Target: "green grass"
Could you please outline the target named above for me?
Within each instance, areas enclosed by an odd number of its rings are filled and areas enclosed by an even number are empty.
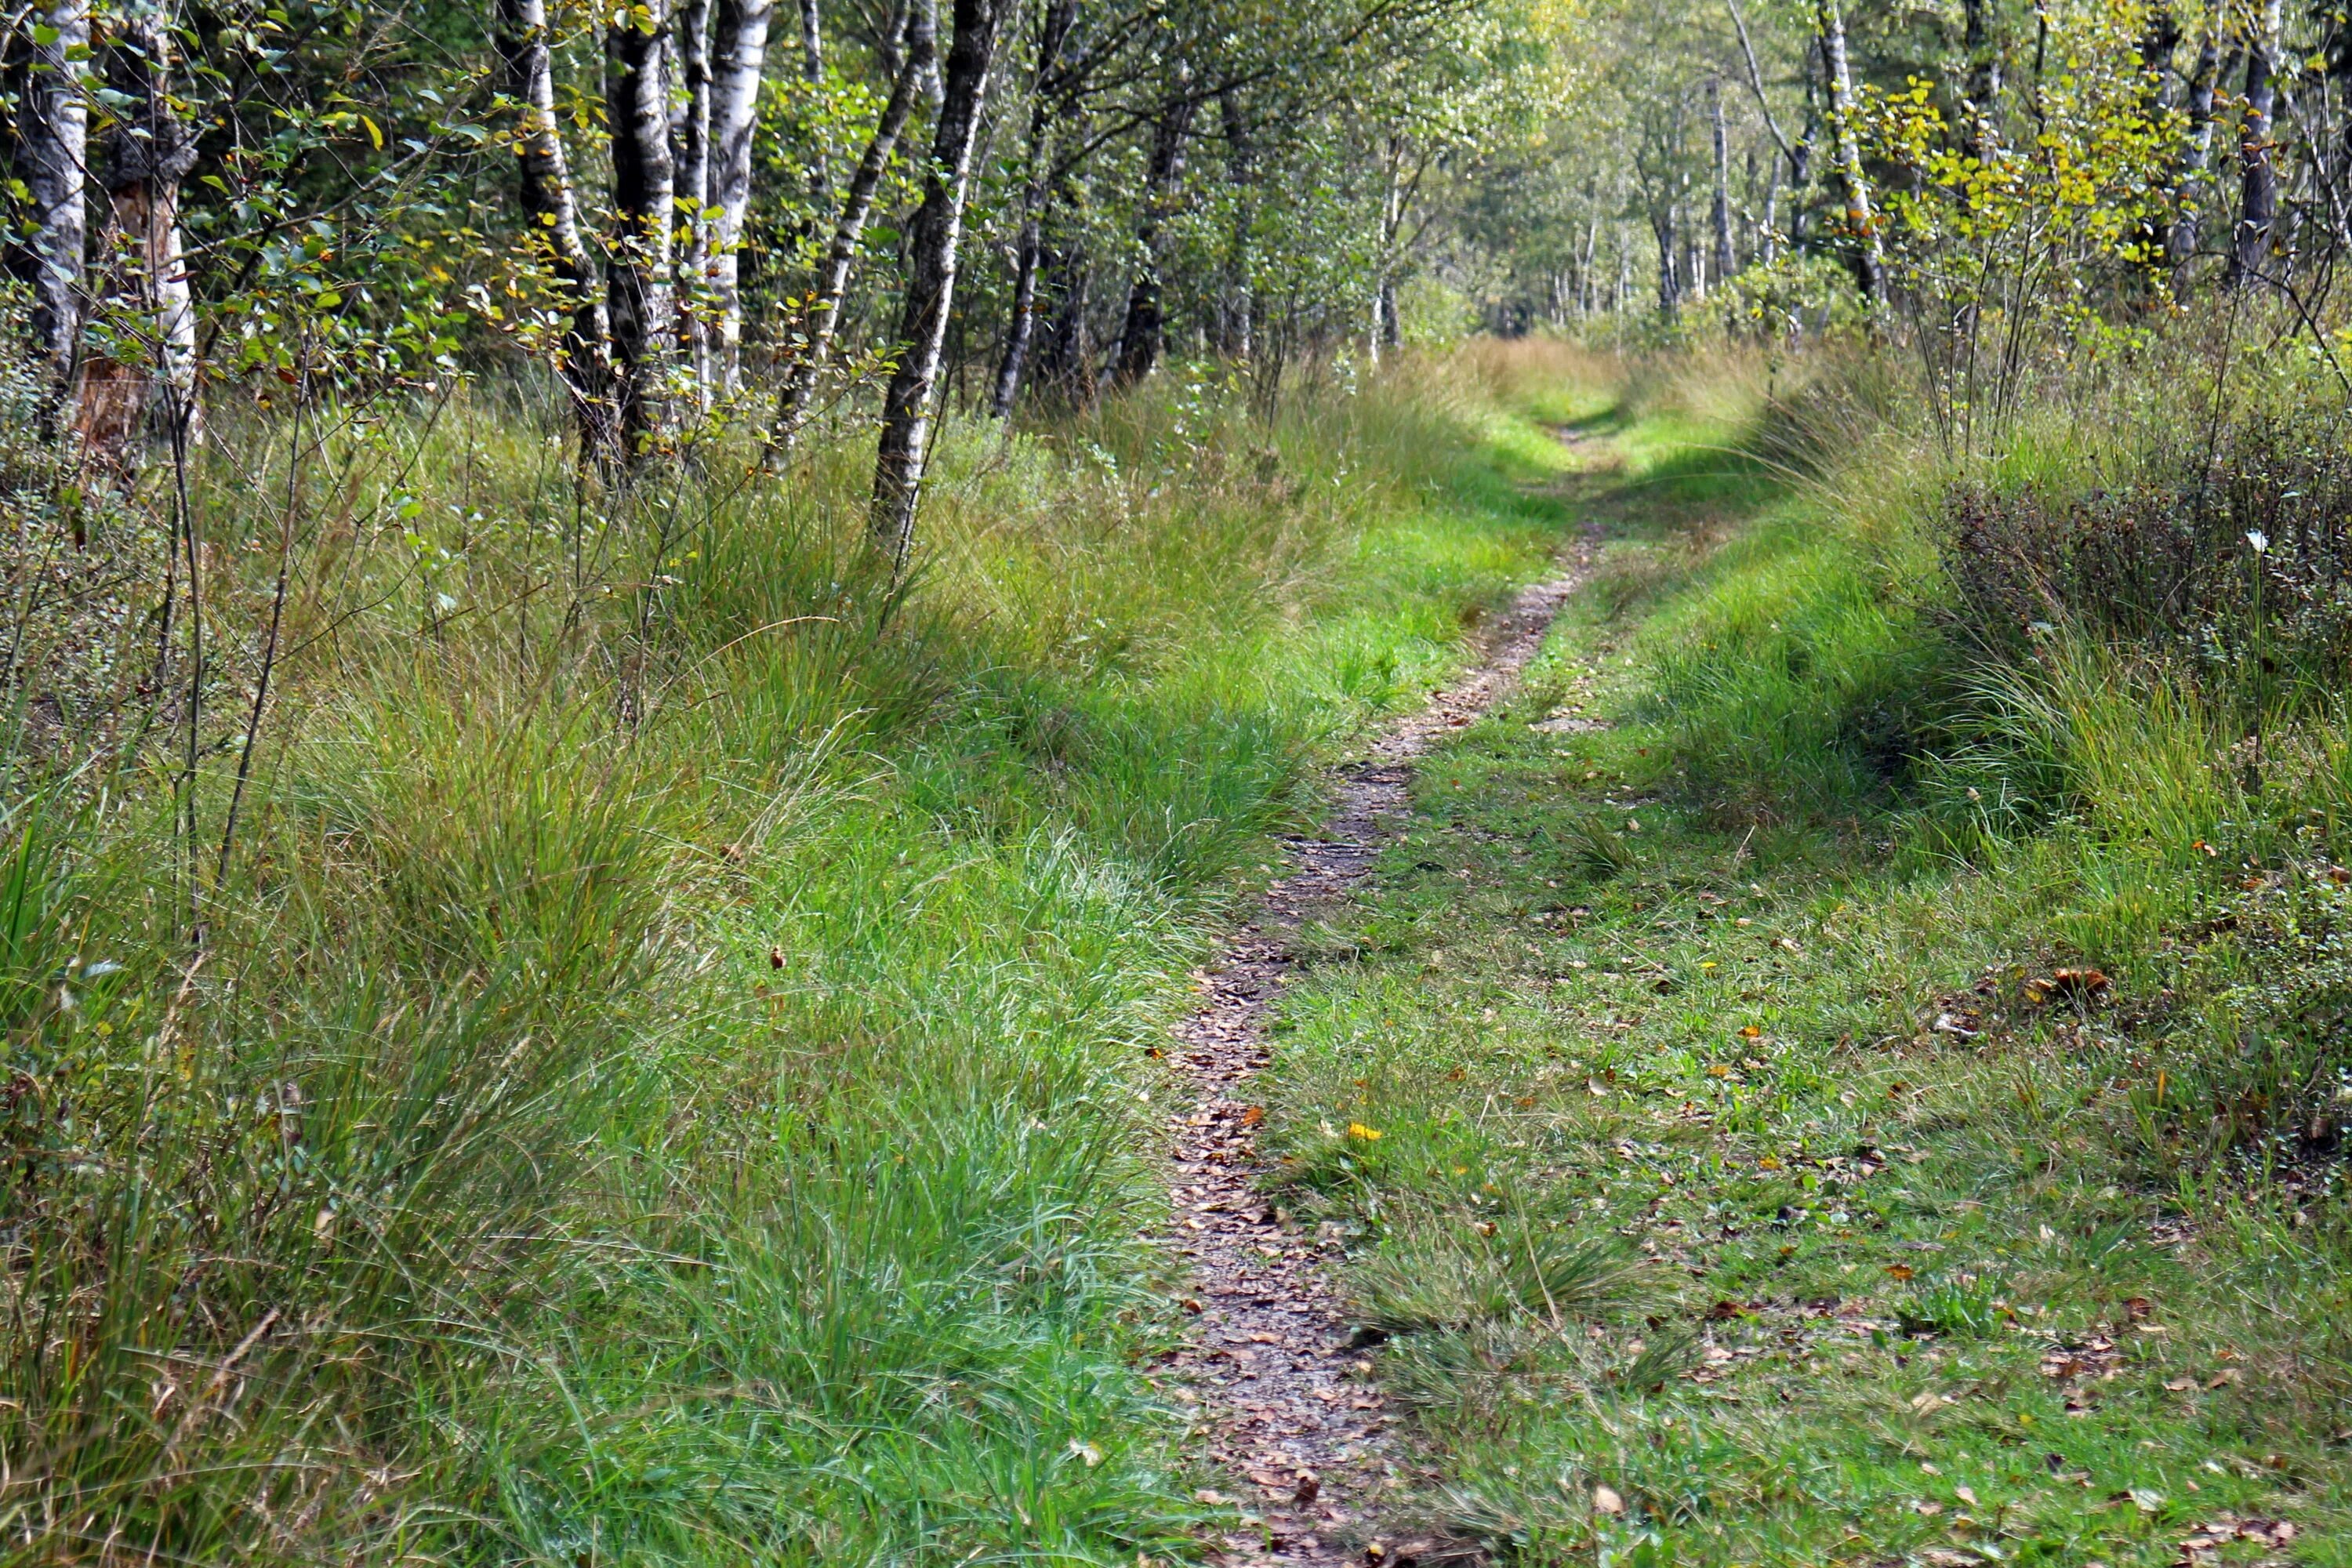
[[[1313,933],[1310,975],[1286,1001],[1267,1109],[1286,1203],[1353,1235],[1358,1310],[1386,1331],[1380,1375],[1409,1411],[1407,1474],[1387,1529],[1465,1542],[1527,1563],[2175,1563],[2199,1527],[2223,1518],[2293,1521],[2294,1546],[2236,1539],[2197,1561],[2352,1563],[2351,1363],[2352,1218],[2334,1162],[2286,1121],[2334,1089],[2341,887],[2323,872],[2342,731],[2324,714],[2296,731],[2297,773],[2251,808],[2194,690],[2104,650],[1992,680],[1943,636],[1929,536],[1887,503],[1934,492],[1933,460],[1893,480],[1868,460],[1816,482],[1739,457],[1754,403],[1627,405],[1582,500],[1612,541],[1514,701],[1422,766],[1411,824],[1361,898]],[[1543,1260],[1607,1258],[1608,1288],[1543,1297]],[[2002,816],[1995,788],[2041,797]]]
[[[780,484],[738,482],[724,454],[630,498],[574,497],[526,406],[475,392],[438,416],[334,436],[300,476],[293,641],[225,879],[213,878],[270,551],[224,552],[210,589],[216,668],[194,790],[205,946],[191,947],[166,747],[10,802],[6,888],[8,1323],[0,1393],[0,1560],[616,1563],[1120,1563],[1192,1552],[1184,1426],[1145,1375],[1166,1335],[1165,1260],[1141,1244],[1164,1199],[1143,1154],[1170,1089],[1154,1056],[1235,885],[1308,809],[1317,762],[1459,665],[1467,626],[1548,563],[1562,517],[1531,489],[1556,449],[1497,408],[1475,366],[1431,365],[1261,428],[1197,388],[1115,405],[1087,430],[952,436],[926,517],[923,574],[895,605],[859,554],[854,443]],[[226,455],[270,450],[266,426],[218,435],[200,500],[214,540],[276,539],[277,522]]]

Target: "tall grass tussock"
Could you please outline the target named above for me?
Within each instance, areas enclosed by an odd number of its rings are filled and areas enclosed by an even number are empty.
[[[1,1100],[1,1557],[8,1561],[1133,1562],[1181,1538],[1192,1490],[1135,1361],[1165,1328],[1148,1231],[1162,1202],[1139,1155],[1159,1089],[1150,1056],[1228,874],[1302,807],[1308,767],[1328,741],[1419,690],[1457,658],[1463,626],[1544,557],[1545,517],[1473,457],[1492,398],[1475,360],[1408,367],[1350,395],[1328,389],[1261,426],[1210,375],[1172,376],[1068,429],[956,428],[941,455],[911,584],[878,576],[861,536],[855,443],[820,448],[780,483],[722,449],[610,494],[564,467],[559,415],[515,389],[468,383],[415,408],[337,410],[313,423],[223,410],[193,486],[206,665],[142,614],[179,559],[112,519],[106,590],[60,595],[54,519],[17,526],[18,674],[0,905],[9,1060]]]

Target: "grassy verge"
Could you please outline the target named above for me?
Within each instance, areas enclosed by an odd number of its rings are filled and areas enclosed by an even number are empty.
[[[951,441],[926,519],[926,573],[904,604],[887,602],[858,561],[854,453],[779,486],[682,474],[586,510],[520,409],[484,397],[275,449],[275,427],[218,432],[202,498],[215,684],[110,779],[87,768],[12,799],[7,822],[6,1308],[0,1556],[11,1561],[359,1559],[561,1563],[1118,1562],[1185,1549],[1192,1485],[1137,1367],[1163,1329],[1144,1231],[1161,1196],[1137,1153],[1157,1115],[1150,1059],[1234,871],[1299,811],[1314,762],[1365,719],[1409,700],[1458,661],[1465,626],[1548,561],[1559,513],[1520,489],[1545,448],[1461,363],[1299,408],[1270,432],[1181,378],[1081,430]],[[292,541],[289,654],[240,800],[242,831],[222,854],[276,541]]]
[[[2339,796],[2326,766],[2275,769],[2256,809],[2211,699],[2130,657],[2081,647],[2000,675],[1950,641],[1929,536],[1889,521],[1948,477],[1894,438],[1793,489],[1737,402],[1729,415],[1681,407],[1591,420],[1584,504],[1609,530],[1602,573],[1566,616],[1516,700],[1421,770],[1412,821],[1360,902],[1314,935],[1315,968],[1286,1003],[1268,1116],[1291,1204],[1352,1229],[1359,1308],[1385,1336],[1380,1374],[1408,1410],[1412,1469],[1394,1505],[1401,1531],[1537,1563],[2352,1563],[2352,1385],[2345,1375],[2352,1236],[2326,1112],[2339,1073],[2329,965],[2343,896],[2324,835]],[[2324,710],[2299,731],[2306,758],[2340,752]]]

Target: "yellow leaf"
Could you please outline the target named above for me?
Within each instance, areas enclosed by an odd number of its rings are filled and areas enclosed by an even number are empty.
[[[368,133],[374,150],[381,151],[384,145],[384,137],[383,132],[372,119],[363,113],[357,117]]]
[[[1383,1135],[1381,1131],[1358,1121],[1352,1121],[1349,1124],[1348,1132],[1349,1137],[1366,1141],[1376,1141]]]

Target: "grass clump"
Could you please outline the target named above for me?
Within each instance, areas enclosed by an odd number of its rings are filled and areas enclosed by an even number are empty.
[[[1167,1331],[1163,1261],[1139,1241],[1163,1200],[1138,1152],[1165,1089],[1152,1058],[1232,878],[1304,808],[1312,765],[1365,718],[1408,700],[1460,658],[1465,627],[1546,562],[1557,514],[1521,489],[1534,460],[1483,456],[1482,433],[1517,429],[1465,368],[1434,363],[1263,424],[1183,377],[1067,431],[951,430],[936,471],[920,571],[897,592],[865,551],[855,453],[818,447],[787,483],[750,480],[722,454],[607,496],[550,457],[562,412],[494,386],[462,385],[439,407],[284,426],[224,411],[195,487],[209,654],[200,679],[176,643],[142,744],[72,709],[19,748],[0,878],[6,1023],[0,1531],[10,1561],[414,1559],[548,1563],[1118,1562],[1184,1551],[1194,1512],[1175,1418],[1138,1370]],[[253,716],[280,540],[290,582],[268,707]]]

